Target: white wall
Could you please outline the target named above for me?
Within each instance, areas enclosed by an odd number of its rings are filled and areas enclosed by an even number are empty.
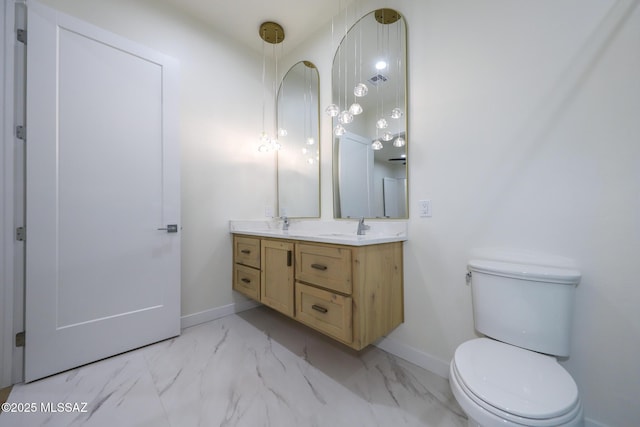
[[[372,0],[358,3],[362,14],[381,6],[397,8],[407,18],[409,62],[409,161],[410,237],[405,247],[405,323],[389,336],[393,342],[424,353],[426,362],[436,366],[448,363],[459,343],[474,337],[470,294],[464,279],[468,259],[486,248],[547,254],[572,259],[584,275],[577,294],[572,356],[563,364],[576,379],[590,425],[635,426],[640,418],[640,370],[637,366],[640,343],[640,289],[637,285],[637,263],[640,250],[640,11],[638,1],[590,0],[533,1],[518,0],[448,1]],[[328,26],[293,54],[290,61],[308,58],[318,65],[321,75],[323,109],[330,101],[331,34]],[[331,218],[331,165],[323,164],[323,218]],[[323,159],[330,159],[331,123],[325,115],[322,132]],[[424,197],[433,200],[433,218],[418,218],[416,202]]]
[[[532,251],[572,258],[584,274],[578,290],[572,356],[564,364],[578,382],[589,420],[611,426],[635,426],[640,416],[637,398],[640,393],[640,372],[636,362],[640,349],[640,290],[635,269],[640,251],[640,56],[640,10],[634,0],[421,0],[356,1],[363,13],[382,6],[393,7],[406,15],[409,35],[409,134],[410,239],[405,246],[405,322],[389,338],[424,355],[437,364],[447,364],[458,344],[474,336],[469,290],[464,283],[465,265],[478,247]],[[236,298],[231,291],[231,249],[227,226],[228,219],[262,218],[265,204],[274,204],[275,190],[273,159],[256,153],[261,114],[256,98],[261,91],[261,58],[211,30],[151,0],[45,0],[50,5],[180,59],[182,66],[181,124],[183,205],[183,255],[182,312],[184,316],[229,305]],[[314,62],[320,71],[321,110],[330,102],[330,67],[335,47],[328,26],[281,63],[282,71],[302,58]],[[322,115],[322,218],[332,219],[331,163],[331,123]],[[433,201],[433,218],[420,219],[414,202],[427,197]]]

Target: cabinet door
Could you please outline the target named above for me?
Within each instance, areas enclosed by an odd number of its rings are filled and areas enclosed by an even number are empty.
[[[293,317],[294,313],[294,282],[293,251],[294,247],[292,243],[272,240],[261,240],[261,284],[260,301],[264,304],[289,316]]]

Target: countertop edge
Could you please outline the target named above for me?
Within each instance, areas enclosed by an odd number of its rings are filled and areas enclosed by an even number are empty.
[[[308,241],[312,242],[336,244],[348,246],[366,246],[386,243],[390,243],[407,241],[407,236],[383,236],[367,237],[366,234],[360,238],[357,236],[346,238],[338,236],[321,236],[309,234],[289,234],[288,232],[280,230],[276,231],[248,230],[230,230],[231,234],[252,236],[279,239],[302,241]]]

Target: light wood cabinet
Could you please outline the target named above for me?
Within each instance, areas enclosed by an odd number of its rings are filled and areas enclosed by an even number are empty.
[[[260,279],[258,294],[254,289],[255,282],[244,269],[247,259],[234,255],[234,271],[239,271],[238,275],[234,274],[234,289],[271,307],[355,349],[360,350],[388,333],[404,321],[403,291],[403,251],[402,242],[385,243],[363,246],[352,246],[260,237],[254,238],[238,235],[234,235],[234,248],[249,250],[248,257],[254,255],[255,240],[259,240],[260,262]]]
[[[253,299],[259,300],[260,296],[260,239],[240,236],[234,236],[233,245],[233,289]]]
[[[294,244],[290,242],[279,240],[271,240],[263,239],[261,242],[261,281],[260,302],[291,317],[294,317],[294,279],[293,256]]]

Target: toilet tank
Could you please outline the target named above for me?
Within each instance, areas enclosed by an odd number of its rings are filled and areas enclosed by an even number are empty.
[[[467,266],[471,274],[471,283],[474,319],[476,330],[494,339],[527,349],[556,356],[569,356],[575,290],[581,276],[578,270],[513,263],[483,260],[471,260]]]

